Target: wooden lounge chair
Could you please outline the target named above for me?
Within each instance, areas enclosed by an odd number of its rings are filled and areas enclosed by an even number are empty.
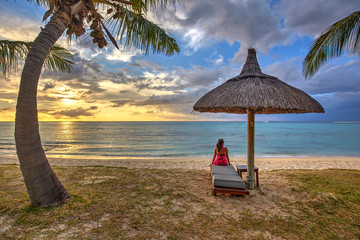
[[[217,193],[224,193],[246,196],[244,195],[249,195],[249,192],[250,193],[245,184],[232,165],[231,164],[226,166],[211,165],[212,188],[212,193],[215,197]]]

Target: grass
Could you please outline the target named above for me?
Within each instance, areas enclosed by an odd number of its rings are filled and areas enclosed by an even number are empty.
[[[96,166],[88,167],[54,167],[55,171],[73,197],[69,202],[61,206],[41,209],[30,205],[19,167],[15,165],[0,165],[0,239],[360,239],[360,171],[344,170],[286,170],[266,172],[260,171],[260,190],[254,190],[249,197],[223,196],[212,197],[209,172],[201,170],[170,170],[132,169]]]

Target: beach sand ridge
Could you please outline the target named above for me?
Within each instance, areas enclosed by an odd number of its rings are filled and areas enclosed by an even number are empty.
[[[61,166],[108,166],[132,168],[153,169],[184,169],[188,170],[193,169],[201,170],[208,169],[211,162],[211,158],[148,158],[115,159],[107,158],[102,159],[88,158],[81,159],[61,158],[57,158],[47,157],[52,165]],[[360,170],[360,157],[282,157],[275,157],[271,158],[255,158],[255,164],[259,169],[264,170],[287,169],[355,169]],[[0,164],[19,164],[18,160],[16,156],[0,156]],[[248,161],[244,158],[230,160],[233,165],[246,165]]]

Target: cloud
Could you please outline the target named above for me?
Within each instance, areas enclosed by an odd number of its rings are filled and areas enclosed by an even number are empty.
[[[114,104],[112,105],[110,106],[112,107],[116,107],[114,108],[122,107],[126,104],[132,102],[131,100],[112,100],[114,101],[110,101]]]
[[[47,95],[39,94],[37,98],[38,101],[43,102],[55,102],[59,100],[59,98],[57,97],[55,97]]]
[[[226,0],[222,1],[214,0],[198,0],[196,1],[185,1],[178,5],[176,11],[168,10],[165,15],[163,10],[159,10],[156,14],[157,21],[161,23],[169,22],[168,27],[172,27],[180,34],[184,36],[184,40],[187,44],[187,46],[196,50],[208,44],[212,41],[226,41],[230,44],[237,42],[242,43],[238,53],[235,57],[235,61],[242,61],[246,55],[246,48],[253,47],[261,51],[266,52],[272,47],[278,45],[283,45],[288,43],[288,33],[281,28],[281,19],[276,16],[272,11],[269,4],[266,0],[244,0],[238,1]]]
[[[198,29],[195,28],[187,30],[183,37],[184,39],[187,43],[187,48],[191,48],[195,51],[197,51],[202,47],[207,44],[206,42],[205,33],[202,29]]]
[[[270,5],[269,1],[263,0],[237,0],[239,1],[227,0],[222,1],[214,0],[197,0],[193,1],[185,1],[178,4],[176,10],[170,9],[166,10],[158,9],[154,14],[155,21],[176,32],[180,35],[185,43],[185,52],[189,52],[189,49],[196,51],[201,48],[224,41],[228,42],[231,45],[236,42],[241,44],[239,49],[232,59],[236,62],[244,62],[249,47],[254,47],[260,52],[268,53],[271,48],[275,46],[282,46],[287,45],[296,40],[295,36],[301,36],[305,35],[313,37],[319,34],[330,25],[360,8],[360,1],[356,0],[336,0],[332,1],[324,0],[303,0],[299,1],[287,0],[278,1],[274,6]]]
[[[223,64],[224,60],[224,56],[223,56],[216,51],[212,53],[210,57],[204,59],[213,66],[218,66]]]
[[[186,118],[185,116],[189,117],[190,112],[191,114],[193,104],[195,103],[198,98],[198,91],[194,92],[187,92],[179,93],[164,95],[153,95],[142,101],[134,101],[126,103],[130,106],[138,107],[147,109],[146,112],[148,114],[161,114],[163,119],[169,119],[178,118],[182,116]],[[174,115],[175,113],[176,117]]]
[[[16,100],[17,96],[17,93],[13,92],[9,92],[1,90],[0,91],[0,99],[4,99],[12,101]]]
[[[170,73],[179,84],[179,90],[188,88],[193,89],[198,89],[201,87],[208,87],[210,88],[217,84],[221,83],[231,77],[237,75],[233,71],[226,67],[218,68],[220,69],[214,68],[216,69],[200,66],[192,66],[192,69],[180,68],[175,70]]]
[[[177,104],[192,103],[193,101],[192,93],[179,93],[177,94],[165,95],[157,96],[153,95],[144,101],[136,101],[131,103],[131,105],[138,106],[148,106],[150,105],[155,106],[164,105]]]
[[[46,113],[55,116],[55,118],[69,117],[70,118],[78,118],[84,116],[92,116],[95,114],[92,111],[96,110],[98,108],[96,106],[92,106],[88,108],[85,108],[79,107],[75,109],[65,110],[52,112]]]
[[[81,58],[79,54],[74,52],[73,57],[73,61],[74,63],[72,71],[70,74],[66,72],[57,72],[43,71],[41,75],[41,79],[48,80],[46,79],[51,79],[51,81],[76,81],[79,79],[83,79],[80,81],[92,80],[97,79],[97,76],[101,75],[103,71],[103,65],[93,60],[88,60]]]
[[[105,98],[109,100],[112,104],[109,106],[115,108],[122,107],[127,104],[133,103],[137,101],[142,101],[146,99],[147,97],[137,92],[130,90],[121,90],[120,92],[115,95],[113,94],[105,96]]]
[[[131,79],[127,76],[131,74],[127,73],[126,75],[126,72],[107,72],[103,73],[103,79],[109,80],[114,83],[119,84],[126,84],[132,81],[131,80]]]
[[[300,89],[313,96],[325,108],[326,114],[330,109],[331,115],[326,115],[328,120],[334,120],[342,118],[344,117],[339,115],[337,119],[334,111],[342,112],[349,119],[354,119],[354,116],[360,117],[360,115],[349,108],[360,109],[360,86],[359,84],[360,74],[358,70],[360,67],[360,60],[354,60],[346,56],[345,57],[329,62],[321,68],[313,78],[305,80],[300,69],[302,59],[298,57],[298,58],[289,59],[283,62],[277,62],[266,67],[263,72],[277,77],[281,80],[295,87]],[[318,119],[324,118],[324,116],[317,116]],[[349,109],[348,113],[343,109]]]
[[[167,69],[166,67],[162,66],[160,66],[154,63],[147,60],[135,60],[135,62],[133,63],[129,63],[128,66],[140,68],[145,69],[150,68],[155,71],[161,71]]]
[[[0,112],[8,112],[6,111],[11,110],[11,108],[0,108]]]
[[[360,67],[360,60],[353,60],[350,58],[345,57],[341,59],[337,59],[328,63],[321,68],[313,78],[306,80],[304,78],[301,71],[301,57],[289,59],[284,61],[276,62],[273,64],[266,67],[262,72],[275,76],[284,81],[311,94],[326,94],[338,92],[360,91],[360,86],[359,84],[360,74],[358,70]],[[347,60],[346,64],[343,60]]]
[[[332,24],[354,12],[360,9],[360,1],[356,0],[316,0],[318,1],[310,0],[303,0],[299,1],[287,0],[281,0],[274,8],[276,13],[280,15],[284,19],[283,23],[285,29],[299,35],[307,35],[311,37],[315,37]]]
[[[193,91],[205,86],[207,87],[211,87],[215,84],[223,81],[229,77],[229,78],[237,75],[235,71],[233,71],[226,67],[218,68],[210,68],[196,65],[189,68],[185,68],[179,67],[175,69],[167,71],[163,71],[156,74],[152,74],[147,72],[142,76],[135,76],[129,77],[129,83],[132,83],[137,90],[140,91],[147,89],[163,91],[171,91],[175,92],[184,91]]]
[[[105,58],[108,60],[118,61],[127,62],[131,62],[132,58],[141,54],[142,53],[141,50],[132,48],[127,49],[122,46],[124,45],[120,45],[119,48],[120,49],[113,48],[113,50],[109,53],[106,54]]]
[[[54,88],[56,84],[53,82],[49,82],[51,81],[47,82],[46,82],[44,86],[43,91],[47,91],[46,90]]]
[[[0,39],[28,41],[33,41],[39,33],[40,31],[41,22],[15,14],[15,15],[11,12],[1,9],[0,20],[1,24],[0,29]]]
[[[76,80],[68,82],[66,85],[71,88],[76,89],[87,90],[89,91],[85,91],[89,94],[92,93],[100,93],[106,91],[105,89],[100,87],[99,81],[89,79],[81,78]]]

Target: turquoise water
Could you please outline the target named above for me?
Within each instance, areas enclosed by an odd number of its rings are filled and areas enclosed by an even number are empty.
[[[43,144],[48,156],[72,158],[113,158],[170,157],[210,157],[218,139],[223,137],[232,157],[246,157],[247,139],[247,122],[241,122],[40,122],[40,130]],[[338,123],[300,122],[255,122],[255,156],[260,157],[315,156],[360,156],[360,123]],[[14,139],[14,122],[0,122],[0,155],[16,155]]]

